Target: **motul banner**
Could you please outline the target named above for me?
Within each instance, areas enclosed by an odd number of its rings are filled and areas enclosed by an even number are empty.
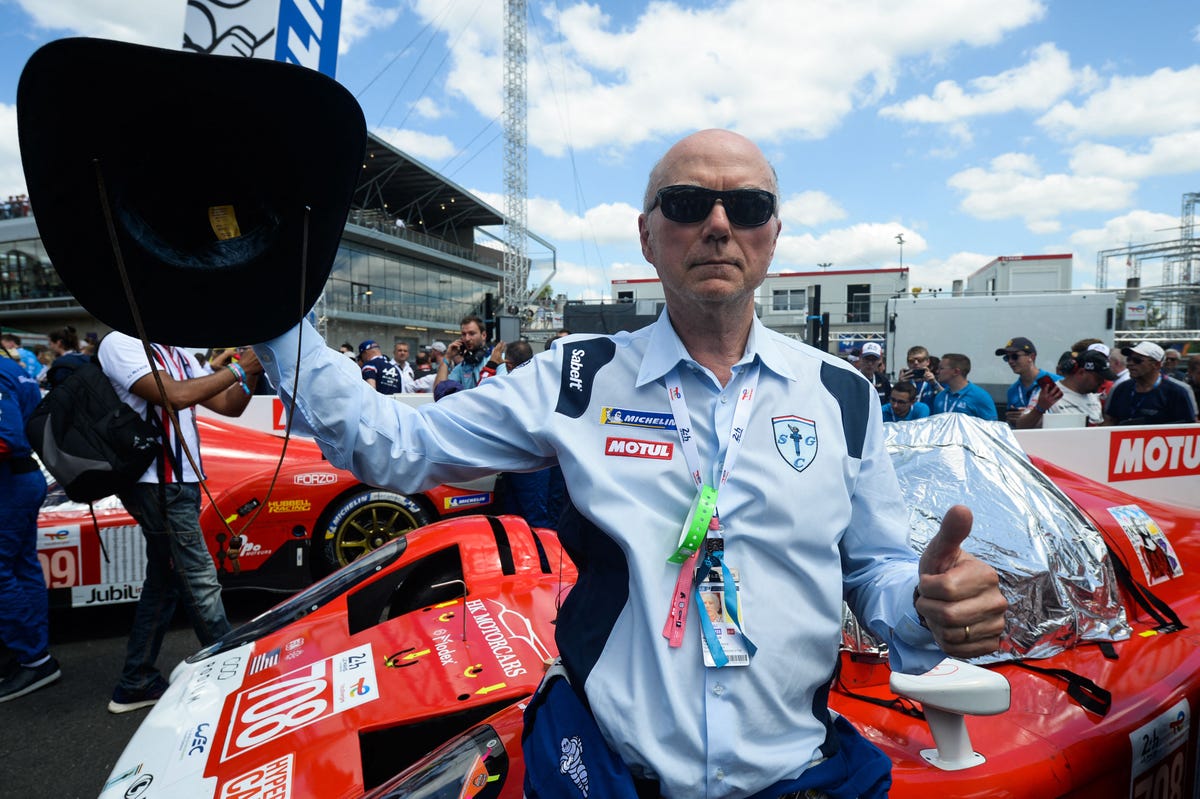
[[[331,77],[335,75],[342,0],[189,0],[182,49],[196,52],[272,59],[302,65],[319,71]]]
[[[1200,433],[1175,430],[1161,432],[1143,429],[1136,431],[1114,431],[1110,441],[1108,482],[1145,479],[1153,477],[1170,477],[1195,475],[1200,464]]]

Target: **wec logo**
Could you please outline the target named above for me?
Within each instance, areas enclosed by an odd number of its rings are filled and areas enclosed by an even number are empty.
[[[1200,433],[1179,434],[1163,433],[1152,431],[1114,432],[1110,440],[1108,482],[1191,475],[1200,467]]]
[[[673,444],[669,442],[656,442],[625,438],[607,437],[605,455],[668,460],[673,456]]]

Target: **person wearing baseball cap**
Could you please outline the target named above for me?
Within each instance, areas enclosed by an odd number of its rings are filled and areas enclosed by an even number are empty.
[[[1143,341],[1132,347],[1124,347],[1121,351],[1125,357],[1130,379],[1114,386],[1104,410],[1105,424],[1137,425],[1191,423],[1196,421],[1197,413],[1194,396],[1185,384],[1161,374],[1160,370],[1164,355],[1163,348],[1150,341]]]
[[[1038,367],[1036,362],[1037,350],[1030,339],[1023,337],[1013,337],[1003,346],[995,350],[995,355],[1004,359],[1018,379],[1007,388],[1006,399],[1007,404],[1006,419],[1011,426],[1015,426],[1017,421],[1031,404],[1038,385],[1038,380],[1045,377],[1058,382],[1060,377]]]
[[[402,391],[403,385],[403,379],[399,367],[383,354],[379,345],[373,340],[364,340],[359,344],[358,351],[362,378],[377,391],[382,394],[389,395]]]
[[[882,362],[883,351],[881,345],[876,342],[866,342],[859,351],[856,351],[857,358],[850,361],[871,383],[879,397],[881,405],[887,404],[890,398],[892,386],[886,375],[880,369]]]
[[[1064,353],[1059,359],[1058,370],[1063,377],[1061,382],[1047,384],[1046,389],[1036,385],[1028,407],[1023,410],[1014,423],[1016,429],[1031,429],[1043,427],[1043,415],[1050,413],[1075,413],[1084,414],[1087,426],[1100,425],[1105,421],[1098,392],[1104,382],[1115,378],[1105,353],[1089,349],[1082,352],[1072,351]]]

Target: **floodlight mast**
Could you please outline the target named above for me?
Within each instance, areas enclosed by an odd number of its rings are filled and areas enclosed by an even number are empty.
[[[504,98],[504,134],[505,244],[500,312],[506,314],[517,313],[528,301],[528,278],[530,269],[527,236],[527,78],[526,73],[527,45],[526,0],[505,0]]]

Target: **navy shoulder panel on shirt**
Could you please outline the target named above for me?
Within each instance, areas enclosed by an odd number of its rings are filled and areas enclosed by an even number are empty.
[[[859,374],[822,361],[820,375],[822,383],[838,402],[842,421],[843,432],[849,457],[862,458],[868,421],[867,409],[874,410],[868,402],[878,403],[874,387]]]
[[[610,337],[598,337],[563,345],[563,361],[559,394],[555,412],[571,418],[580,418],[590,404],[594,380],[600,369],[612,360],[615,354],[615,343]]]
[[[628,599],[629,570],[624,551],[611,537],[584,515],[572,504],[568,504],[559,521],[558,534],[561,544],[578,570],[578,579],[561,607],[556,626],[555,638],[563,664],[574,687],[581,693],[588,676],[599,658],[618,618]]]

